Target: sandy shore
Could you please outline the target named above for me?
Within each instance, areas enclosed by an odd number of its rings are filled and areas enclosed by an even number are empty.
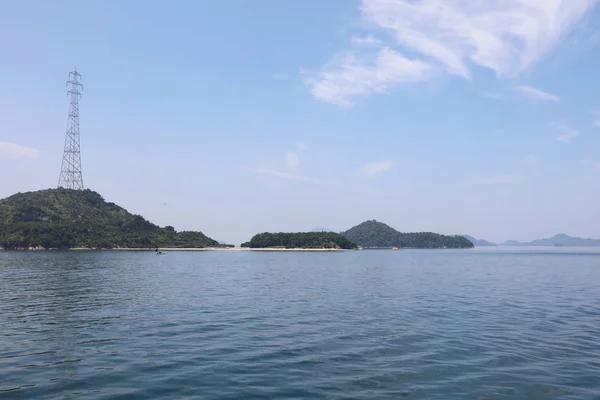
[[[281,252],[332,252],[349,251],[351,250],[337,249],[313,249],[295,248],[291,249],[279,248],[244,248],[240,247],[226,248],[220,248],[208,247],[206,248],[159,248],[160,251],[168,252],[171,251],[258,251]],[[72,248],[68,251],[155,251],[155,248],[119,248],[98,250],[86,248]]]

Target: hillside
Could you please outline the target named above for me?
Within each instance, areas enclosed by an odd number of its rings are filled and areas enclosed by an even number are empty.
[[[484,247],[497,246],[497,244],[481,239],[477,239],[469,235],[461,235],[470,241],[477,247]]]
[[[557,234],[550,238],[539,239],[529,242],[522,242],[510,240],[502,244],[505,246],[554,246],[577,247],[595,247],[600,246],[600,239],[589,239],[577,237],[572,237],[565,234]]]
[[[429,232],[411,233],[403,233],[399,232],[385,224],[374,220],[370,220],[362,223],[342,233],[345,237],[361,246],[368,248],[374,248],[379,247],[388,248],[392,247],[407,248],[471,248],[475,246],[467,239],[461,236],[449,236]]]
[[[340,234],[328,232],[304,232],[302,233],[261,233],[252,237],[250,241],[242,244],[242,247],[257,248],[292,248],[315,249],[319,248],[336,249],[357,249],[358,246]]]
[[[97,193],[90,190],[73,190],[60,188],[17,194],[0,201],[0,245],[6,249],[18,249],[34,247],[48,248],[71,248],[75,247],[94,248],[115,248],[184,247],[195,248],[219,246],[219,243],[200,232],[183,231],[177,233],[174,228],[169,226],[162,228],[148,221],[139,215],[134,215],[113,203],[107,202]]]

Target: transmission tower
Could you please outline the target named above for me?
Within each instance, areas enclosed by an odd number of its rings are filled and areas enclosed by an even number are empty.
[[[81,167],[80,141],[79,118],[79,98],[81,95],[78,88],[83,88],[80,82],[81,75],[75,70],[69,74],[70,80],[66,82],[72,86],[68,92],[70,98],[70,104],[62,164],[58,187],[81,190],[84,189],[82,172]]]

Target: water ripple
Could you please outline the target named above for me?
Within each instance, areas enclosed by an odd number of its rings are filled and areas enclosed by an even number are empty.
[[[197,398],[416,399],[600,399],[600,252],[571,250],[493,251],[443,251],[353,252],[336,254],[215,252],[187,253],[170,252],[167,257],[154,257],[150,252],[30,253],[0,252],[0,393],[0,397],[59,399],[78,397],[96,399]]]

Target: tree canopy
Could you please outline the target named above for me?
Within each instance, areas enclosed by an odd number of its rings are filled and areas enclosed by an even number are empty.
[[[293,248],[314,249],[318,248],[335,249],[358,249],[357,245],[340,234],[329,232],[300,232],[298,233],[261,233],[252,237],[250,241],[242,244],[242,247],[257,248]]]
[[[475,246],[467,239],[461,236],[448,236],[430,232],[408,233],[399,232],[384,223],[374,220],[370,220],[362,223],[342,233],[346,237],[357,244],[366,248],[388,248],[392,247],[407,248],[471,248]]]
[[[139,215],[134,215],[113,203],[107,202],[96,192],[89,190],[77,190],[58,188],[17,194],[5,199],[0,200],[0,245],[6,249],[22,249],[39,247],[47,249],[56,248],[66,249],[75,247],[92,248],[139,248],[162,247],[192,248],[219,247],[219,243],[200,232],[185,231],[177,232],[170,226],[162,228],[148,221]]]

